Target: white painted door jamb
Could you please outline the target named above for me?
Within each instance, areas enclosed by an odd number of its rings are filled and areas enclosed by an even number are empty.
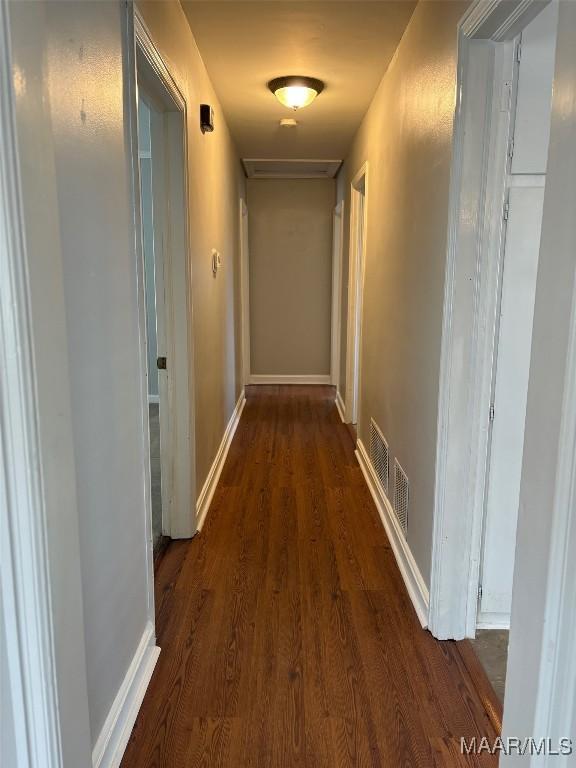
[[[249,293],[249,250],[248,227],[248,209],[245,200],[240,198],[239,223],[240,249],[241,306],[242,380],[243,386],[249,385],[251,376],[250,353],[250,316]]]
[[[482,527],[486,481],[496,304],[500,267],[493,255],[498,247],[498,237],[494,224],[503,201],[504,171],[502,167],[487,173],[489,152],[491,88],[496,63],[492,42],[511,42],[544,6],[537,0],[523,3],[519,13],[516,4],[501,0],[490,3],[478,0],[469,9],[459,25],[458,77],[449,206],[448,240],[444,303],[439,400],[436,477],[429,627],[433,634],[440,639],[458,639],[474,635],[476,624]]]
[[[163,113],[165,139],[166,178],[172,202],[164,211],[165,224],[164,285],[166,304],[166,348],[170,375],[167,393],[168,418],[163,420],[166,434],[170,436],[170,463],[162,462],[162,479],[167,478],[171,490],[168,520],[163,519],[166,533],[173,538],[188,538],[196,532],[195,446],[194,427],[194,354],[192,334],[193,305],[191,296],[192,276],[189,256],[187,147],[186,138],[186,101],[154,43],[138,9],[133,7],[136,50],[144,57],[151,76],[169,107]],[[140,306],[140,337],[143,371],[143,387],[146,387],[146,342],[142,247],[138,237],[138,258]],[[134,174],[138,183],[134,189],[136,231],[140,232],[139,174],[136,164]],[[148,413],[146,409],[143,426],[145,443],[149,443],[148,426]],[[137,114],[137,104],[134,96],[129,108]],[[174,204],[183,196],[182,205]],[[136,131],[135,117],[132,132]],[[163,492],[163,508],[165,504],[165,496]]]
[[[334,209],[333,220],[332,276],[332,303],[331,326],[331,383],[337,387],[339,383],[340,363],[341,319],[341,287],[344,222],[344,202],[342,199]]]
[[[84,636],[71,417],[67,387],[67,348],[63,319],[60,242],[58,238],[56,188],[52,152],[49,108],[41,97],[45,22],[40,6],[19,6],[0,0],[0,499],[0,637],[9,670],[8,679],[1,679],[3,702],[9,701],[12,717],[2,711],[2,718],[12,721],[15,751],[10,768],[64,768],[65,760],[88,765],[90,757],[88,706],[84,668]],[[16,60],[12,47],[12,31],[18,42],[25,33],[27,47],[40,53],[26,58],[26,74],[32,78],[23,97],[28,120],[35,121],[35,142],[42,157],[42,172],[34,185],[38,200],[30,202],[30,173],[20,161],[19,148],[20,130],[17,101],[13,88],[13,70]],[[58,533],[58,525],[67,524],[64,544]],[[62,719],[73,710],[77,721],[72,724]],[[64,665],[71,663],[77,671],[71,677]],[[48,518],[54,521],[56,534],[51,535]],[[58,389],[50,399],[49,386]]]
[[[350,239],[349,244],[348,312],[347,325],[347,345],[346,354],[347,358],[346,395],[346,421],[353,424],[357,423],[359,417],[361,361],[362,307],[366,253],[368,196],[368,181],[369,163],[365,162],[354,177],[351,183]],[[362,182],[364,182],[362,224],[359,220]],[[358,246],[358,232],[363,232],[361,251]]]

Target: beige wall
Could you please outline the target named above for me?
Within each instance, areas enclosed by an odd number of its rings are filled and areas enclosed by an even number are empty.
[[[179,3],[171,0],[137,3],[153,38],[186,100],[188,113],[188,175],[190,210],[189,220],[195,353],[196,439],[196,480],[198,493],[204,483],[241,389],[241,378],[239,304],[239,198],[244,195],[244,178],[237,153],[187,20]],[[199,103],[213,104],[215,115],[215,129],[213,133],[202,134],[199,128]],[[214,279],[211,269],[211,251],[214,247],[222,254],[223,265]]]
[[[424,1],[418,5],[389,68],[360,127],[339,178],[339,192],[346,195],[346,211],[350,211],[350,181],[365,160],[369,161],[368,222],[364,302],[359,435],[366,446],[371,416],[376,420],[410,480],[410,495],[408,542],[427,584],[430,577],[441,334],[448,209],[448,195],[456,80],[457,24],[466,7],[466,3]],[[342,328],[342,360],[339,389],[345,395],[347,257],[345,253]]]
[[[332,252],[332,226],[336,186],[334,180],[248,180],[250,276],[250,329],[251,373],[265,375],[328,375],[330,370]]]

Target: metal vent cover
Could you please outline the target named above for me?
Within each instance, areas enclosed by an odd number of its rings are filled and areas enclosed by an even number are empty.
[[[408,520],[409,484],[407,476],[396,458],[394,466],[394,493],[393,508],[401,527],[405,534],[407,534]]]
[[[258,159],[246,158],[242,160],[247,178],[270,179],[294,179],[335,178],[341,165],[342,160],[286,159]]]
[[[375,421],[371,418],[370,429],[370,458],[375,472],[386,495],[388,495],[389,487],[389,449],[388,444],[381,431]]]

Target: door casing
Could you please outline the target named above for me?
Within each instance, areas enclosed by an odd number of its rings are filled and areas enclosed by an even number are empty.
[[[344,203],[342,199],[334,209],[333,220],[332,276],[332,298],[331,321],[331,383],[338,388],[339,383],[340,363],[341,319],[342,264],[344,231]]]
[[[164,307],[162,329],[158,343],[164,345],[168,372],[160,374],[161,449],[163,533],[172,538],[189,538],[196,533],[195,440],[193,313],[191,261],[189,251],[188,213],[189,207],[186,127],[187,105],[182,93],[152,40],[139,11],[134,8],[135,58],[138,83],[161,109],[155,132],[157,142],[161,142],[160,150],[164,205],[161,212],[162,228],[162,266]],[[140,340],[143,367],[142,378],[146,387],[146,346],[144,272],[142,244],[138,242],[138,261],[140,313]],[[140,186],[137,162],[133,165],[135,177],[134,189],[135,201],[136,231],[140,233]],[[148,413],[146,409],[143,427],[146,445],[149,446]],[[147,495],[151,522],[151,500],[148,486]],[[137,135],[133,138],[137,156]]]
[[[473,637],[476,630],[481,551],[490,433],[490,411],[497,309],[502,262],[502,215],[505,201],[509,119],[502,119],[500,109],[507,80],[506,63],[515,39],[547,3],[536,0],[522,4],[521,10],[506,0],[490,3],[476,0],[459,23],[457,87],[451,174],[438,411],[436,474],[429,621],[430,631],[441,640]],[[492,86],[499,82],[502,93]]]
[[[350,198],[351,202],[350,221],[348,295],[346,387],[345,414],[347,423],[357,424],[360,412],[362,331],[362,317],[367,234],[368,194],[368,183],[369,165],[366,161],[354,176],[350,188]]]

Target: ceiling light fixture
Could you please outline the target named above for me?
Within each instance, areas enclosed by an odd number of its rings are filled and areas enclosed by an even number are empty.
[[[273,79],[268,83],[268,87],[281,104],[292,109],[296,110],[309,105],[324,88],[324,83],[320,80],[314,78],[302,76],[284,76]]]

